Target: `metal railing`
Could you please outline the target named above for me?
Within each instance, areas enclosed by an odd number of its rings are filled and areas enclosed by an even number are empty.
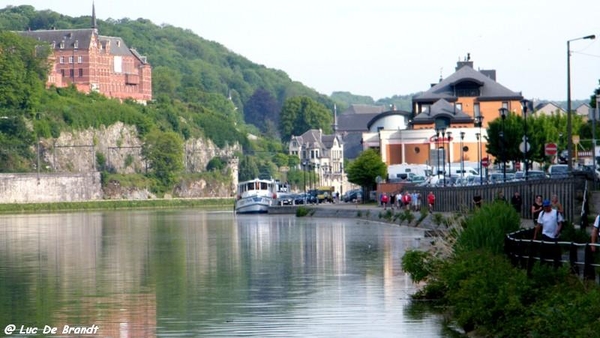
[[[504,249],[506,254],[515,266],[525,269],[530,273],[535,263],[546,264],[556,267],[568,265],[572,273],[576,274],[582,278],[600,283],[599,277],[599,270],[600,264],[596,262],[597,257],[600,253],[600,244],[584,243],[578,243],[562,241],[553,241],[533,240],[533,234],[534,228],[530,228],[517,231],[506,235]],[[596,252],[591,251],[592,246],[596,247]]]

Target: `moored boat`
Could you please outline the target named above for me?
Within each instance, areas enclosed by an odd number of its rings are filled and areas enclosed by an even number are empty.
[[[279,185],[277,181],[269,179],[257,179],[245,181],[239,183],[237,189],[237,197],[235,205],[235,211],[237,214],[252,213],[267,213],[274,200],[277,198],[278,187]]]

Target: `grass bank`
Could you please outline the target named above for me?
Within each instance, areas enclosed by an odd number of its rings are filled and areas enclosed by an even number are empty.
[[[73,202],[32,203],[0,204],[0,214],[29,213],[66,211],[103,210],[147,209],[166,208],[233,208],[234,203],[234,199],[228,198],[204,198],[200,199],[160,199],[138,200],[103,200],[95,201]]]

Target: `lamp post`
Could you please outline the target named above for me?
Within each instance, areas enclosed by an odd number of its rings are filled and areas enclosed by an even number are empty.
[[[436,166],[437,164],[436,176],[439,176],[440,169],[439,146],[439,136],[440,132],[437,128],[436,130],[435,143],[437,159]]]
[[[505,128],[504,126],[504,122],[508,113],[508,109],[504,107],[498,109],[502,119],[502,130],[500,134],[501,142],[501,151],[503,170],[503,181],[505,184],[506,180],[506,158],[505,153],[506,155],[505,142],[505,137],[504,132]]]
[[[480,176],[480,184],[484,183],[483,182],[482,179],[482,175],[483,167],[481,163],[483,153],[481,149],[481,146],[482,130],[483,117],[480,112],[479,115],[475,116],[475,119],[477,124],[479,128],[479,133],[475,134],[477,135],[478,147],[478,165]]]
[[[445,188],[445,182],[446,184],[445,177],[446,172],[445,163],[445,143],[446,139],[445,138],[446,128],[441,128],[442,140],[443,153],[442,158],[442,167],[443,181],[443,185]]]
[[[448,144],[448,175],[451,181],[451,176],[452,171],[451,166],[451,143],[452,137],[451,139],[452,133],[453,132],[449,131],[445,134],[447,134]]]
[[[304,185],[304,195],[306,200],[306,169],[307,161],[305,158],[303,161],[302,159],[302,164],[304,177],[303,181]]]
[[[583,37],[567,40],[567,138],[567,151],[568,157],[567,161],[569,174],[572,170],[572,154],[573,150],[572,137],[572,125],[571,118],[572,120],[571,103],[571,87],[570,64],[570,42],[578,40],[589,39],[595,39],[595,35],[589,35]]]
[[[465,132],[461,131],[460,134],[460,149],[461,167],[461,174],[463,181],[464,179],[464,155],[463,142],[465,134]]]
[[[528,107],[530,103],[530,101],[526,99],[522,99],[521,102],[524,121],[524,136],[523,141],[524,147],[523,146],[524,165],[524,175],[526,182],[528,179],[528,164],[527,153],[529,150],[528,138],[527,129],[527,115]]]
[[[478,168],[480,175],[480,185],[483,184],[482,179],[482,174],[481,157],[481,153],[480,138],[481,134],[480,133],[476,133],[476,137],[478,144],[477,152],[478,156]]]
[[[596,144],[595,123],[597,114],[600,115],[600,94],[596,95],[596,107],[594,113],[593,111],[592,124],[593,144],[592,151],[593,167],[593,171],[594,183],[598,182],[597,181],[597,177],[596,170],[597,166],[596,151]],[[596,186],[596,184],[594,184],[594,189]]]

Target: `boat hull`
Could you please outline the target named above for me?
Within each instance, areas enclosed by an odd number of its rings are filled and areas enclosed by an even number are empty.
[[[272,202],[272,199],[267,197],[261,196],[257,196],[251,197],[241,199],[236,202],[235,208],[235,212],[238,214],[265,213],[268,213],[269,208]]]

